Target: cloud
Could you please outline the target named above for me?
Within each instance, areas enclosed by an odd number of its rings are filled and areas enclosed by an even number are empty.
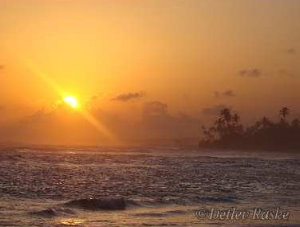
[[[202,113],[206,115],[215,115],[219,114],[222,109],[227,108],[231,108],[225,105],[221,104],[220,105],[216,105],[211,107],[204,108],[202,109]]]
[[[214,92],[214,96],[217,98],[228,97],[232,97],[236,96],[235,92],[232,90],[225,90],[227,91],[223,91],[219,92],[221,91],[216,91]]]
[[[131,92],[127,93],[121,94],[111,99],[111,100],[116,101],[126,102],[129,101],[139,99],[145,96],[146,95],[142,92]]]
[[[239,75],[242,77],[253,77],[253,78],[261,76],[262,74],[261,70],[257,68],[253,68],[251,69],[243,69],[239,71]]]
[[[9,140],[28,143],[39,144],[96,144],[97,142],[108,141],[106,137],[99,132],[96,128],[80,115],[74,114],[74,112],[69,109],[62,107],[60,107],[49,111],[42,109],[9,124],[0,128],[3,132],[0,137],[0,141],[4,141]]]
[[[144,104],[143,111],[144,115],[166,115],[167,113],[167,111],[168,105],[159,101],[152,101],[154,102],[149,102]]]
[[[285,49],[285,53],[292,55],[296,54],[296,49],[294,48],[290,48],[286,50]]]
[[[0,64],[0,70],[4,69],[5,66]]]
[[[165,139],[194,137],[198,135],[200,126],[200,119],[194,118],[182,113],[178,115],[171,115],[168,111],[168,104],[158,101],[154,101],[145,103],[143,107],[142,117],[142,121],[136,127],[140,129],[140,133],[136,137],[142,137],[145,139],[163,138]]]
[[[183,113],[169,113],[167,103],[159,101],[144,102],[133,112],[130,110],[121,113],[114,110],[104,110],[98,105],[90,108],[89,112],[97,121],[111,132],[117,139],[117,141],[128,143],[156,143],[164,142],[173,143],[175,139],[196,138],[199,133],[201,123],[199,117],[193,117]],[[108,144],[111,143],[107,137],[99,131],[95,125],[91,123],[80,115],[73,113],[75,112],[64,106],[60,106],[51,110],[42,109],[15,121],[5,124],[0,125],[0,131],[3,132],[0,136],[0,141],[15,141],[36,144]],[[125,114],[130,113],[130,115]]]

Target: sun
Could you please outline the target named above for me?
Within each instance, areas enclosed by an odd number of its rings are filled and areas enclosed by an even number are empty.
[[[69,95],[63,97],[63,101],[72,108],[74,109],[78,109],[79,108],[79,104],[78,100],[75,96]]]

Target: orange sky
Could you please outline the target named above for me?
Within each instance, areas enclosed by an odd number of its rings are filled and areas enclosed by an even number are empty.
[[[217,110],[223,106],[229,106],[240,112],[245,121],[251,121],[263,115],[276,116],[276,110],[285,105],[290,107],[295,115],[300,115],[300,66],[299,62],[300,46],[300,0],[225,0],[221,1],[201,0],[56,0],[0,0],[0,132],[0,141],[18,141],[34,143],[98,143],[103,136],[95,126],[80,113],[67,108],[62,102],[63,93],[76,95],[81,103],[84,112],[90,113],[96,121],[112,133],[118,140],[164,138],[198,135],[200,125],[210,120]]]

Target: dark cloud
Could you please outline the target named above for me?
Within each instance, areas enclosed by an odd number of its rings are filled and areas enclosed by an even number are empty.
[[[138,126],[137,124],[137,128],[140,128],[140,133],[136,136],[150,139],[151,138],[175,138],[192,137],[196,136],[199,132],[200,124],[201,126],[199,119],[194,118],[187,115],[183,113],[178,115],[171,115],[168,111],[168,105],[162,102],[158,101],[149,102],[144,104],[143,109],[143,115],[142,120]]]
[[[219,114],[222,109],[227,108],[231,108],[225,105],[221,104],[220,105],[216,105],[211,107],[204,108],[202,109],[202,113],[206,115],[215,115]]]
[[[239,75],[242,77],[258,77],[262,75],[262,74],[261,70],[256,68],[251,68],[253,69],[244,69],[239,71]]]
[[[292,55],[296,54],[296,49],[294,48],[290,48],[286,50],[285,53]]]
[[[107,138],[97,131],[95,127],[86,120],[78,115],[74,115],[71,110],[60,106],[59,108],[48,111],[42,109],[33,113],[32,114],[10,124],[5,127],[4,133],[0,136],[0,140],[6,139],[6,138],[15,140],[19,142],[42,144],[79,144],[90,143],[92,144],[103,141],[107,141]]]
[[[139,99],[145,96],[146,95],[142,92],[129,92],[131,93],[127,93],[121,94],[111,99],[114,101],[118,101],[125,102],[133,100]]]
[[[35,124],[45,122],[49,123],[50,122],[49,119],[51,119],[53,116],[53,112],[47,112],[43,109],[41,109],[28,116],[26,116],[22,119],[20,120],[19,124],[24,126],[25,125]]]
[[[196,138],[199,132],[201,123],[199,119],[190,116],[183,113],[179,114],[173,114],[169,113],[167,104],[160,101],[151,101],[143,104],[141,111],[137,111],[136,114],[129,119],[118,113],[102,110],[99,106],[89,110],[91,115],[102,125],[106,128],[122,142],[136,142],[147,143],[153,141],[174,141],[175,138]],[[63,107],[48,111],[43,109],[35,112],[11,124],[4,129],[0,127],[0,131],[5,132],[0,135],[0,140],[4,141],[7,138],[22,142],[48,144],[109,144],[110,142],[106,135],[98,131],[95,126],[79,115],[74,115],[73,111]]]
[[[149,102],[144,104],[143,111],[144,115],[166,115],[167,113],[167,108],[168,108],[167,104],[157,101],[152,101],[154,102]]]
[[[216,98],[228,97],[232,97],[236,96],[235,92],[232,90],[227,90],[225,91],[215,91],[214,94]]]

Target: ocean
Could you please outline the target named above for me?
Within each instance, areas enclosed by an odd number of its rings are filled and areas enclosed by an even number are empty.
[[[0,226],[18,226],[22,227],[37,226],[84,226],[88,227],[107,226],[300,226],[300,159],[298,154],[254,152],[190,149],[171,147],[157,147],[153,146],[135,147],[82,147],[29,146],[25,147],[0,147]],[[109,210],[105,209],[89,209],[85,206],[70,207],[65,204],[71,201],[77,201],[81,199],[93,200],[103,198],[108,200],[116,198],[125,200],[126,209]],[[251,213],[255,209],[273,212],[286,212],[288,217],[277,219],[273,216],[259,217],[255,221],[252,216],[229,218],[223,218],[217,215],[217,211],[246,211]],[[205,215],[200,215],[204,211]]]

